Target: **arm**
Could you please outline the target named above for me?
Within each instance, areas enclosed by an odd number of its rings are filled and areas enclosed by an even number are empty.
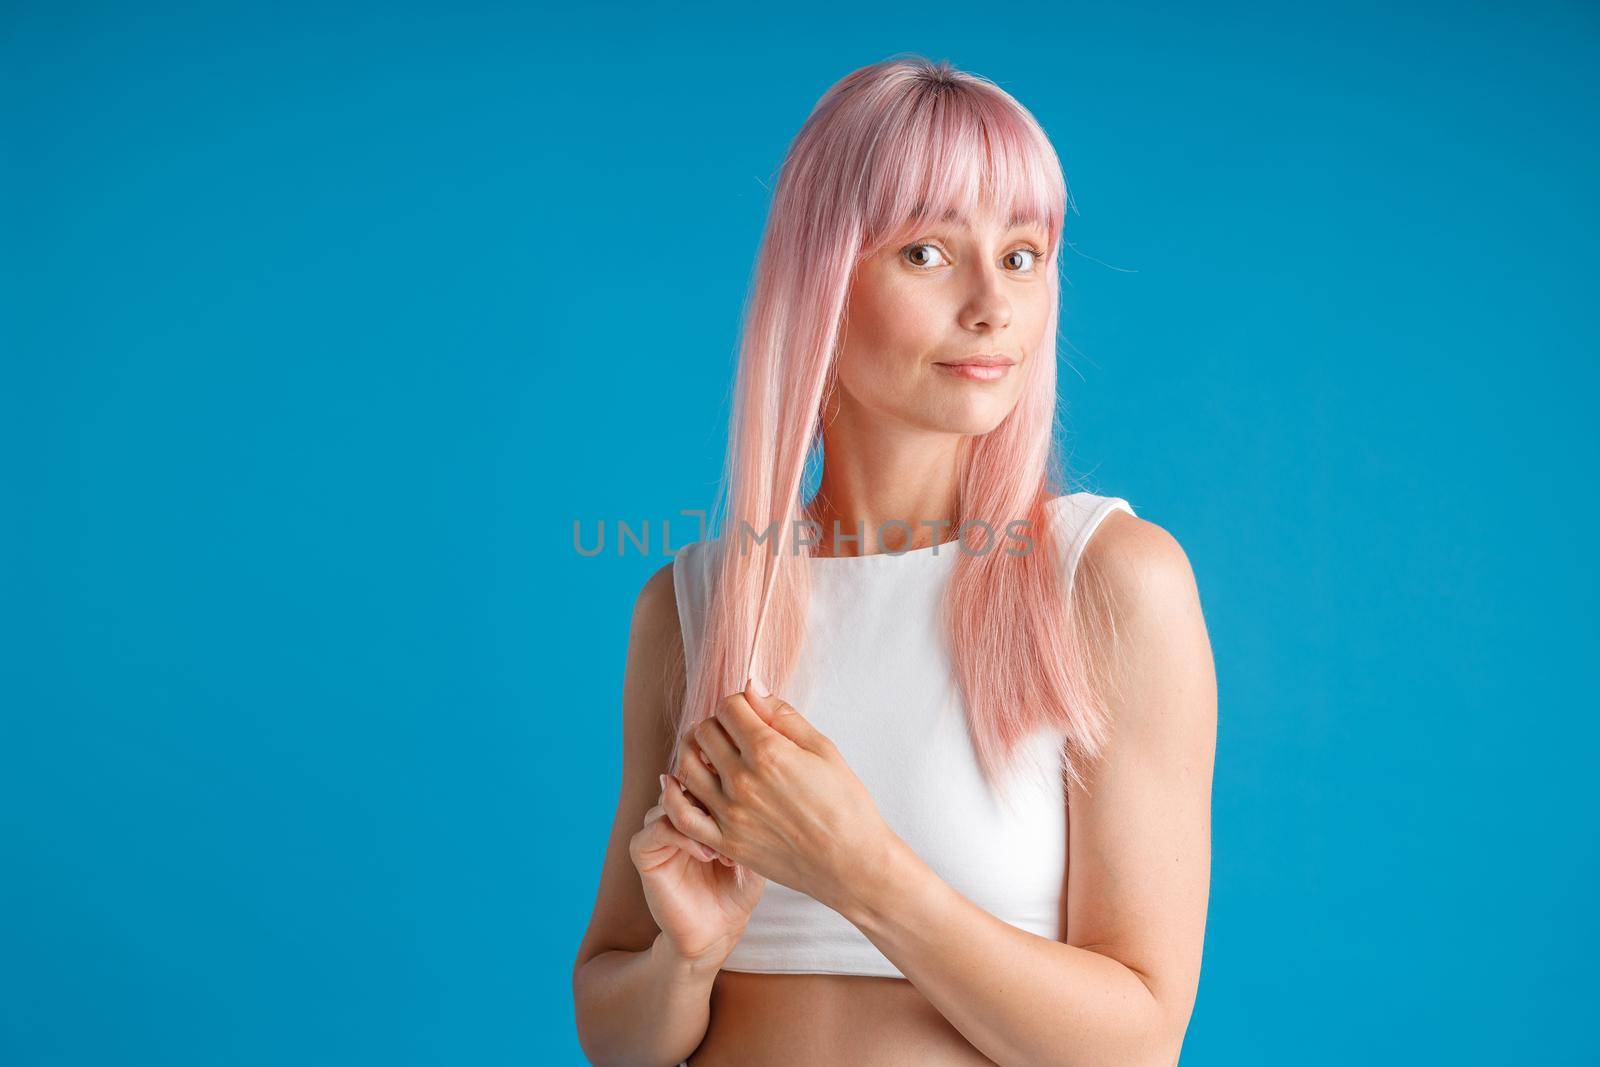
[[[1060,943],[1011,926],[970,901],[942,880],[896,837],[890,863],[839,908],[977,1049],[1003,1067],[1176,1063],[1196,995],[1209,885],[1211,783],[1216,731],[1216,694],[1212,657],[1191,569],[1178,543],[1156,525],[1119,512],[1106,519],[1079,568],[1089,567],[1117,613],[1116,644],[1105,643],[1114,738],[1088,792],[1069,792],[1068,940]]]
[[[579,948],[572,978],[577,1030],[581,1047],[593,1064],[674,1067],[700,1044],[708,1027],[710,990],[718,968],[690,964],[672,951],[649,909],[628,845],[659,796],[658,774],[666,767],[671,747],[671,717],[681,696],[682,644],[670,567],[667,563],[646,582],[637,599],[632,617],[623,689],[623,763],[621,789],[591,922]]]
[[[710,993],[719,968],[692,963],[677,957],[660,934],[645,951],[605,950],[581,965],[574,978],[574,996],[578,1007],[580,1043],[590,1062],[596,1065],[654,1065],[675,1067],[701,1044],[710,1022]]]

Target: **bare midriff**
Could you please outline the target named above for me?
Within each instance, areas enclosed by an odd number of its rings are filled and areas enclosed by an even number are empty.
[[[903,978],[830,974],[771,974],[723,970],[715,978],[710,1001],[710,1023],[702,1043],[687,1060],[691,1067],[833,1067],[842,1063],[860,1067],[980,1067],[994,1063],[975,1048],[933,1007],[911,982]]]

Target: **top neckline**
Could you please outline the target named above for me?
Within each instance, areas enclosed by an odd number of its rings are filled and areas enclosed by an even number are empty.
[[[933,560],[943,560],[956,558],[964,552],[960,537],[933,545],[896,552],[886,551],[859,555],[837,556],[807,556],[812,564],[822,564],[825,568],[842,569],[851,565],[864,566],[881,566],[895,561],[920,559]],[[1070,494],[1062,494],[1045,502],[1044,508],[1047,518],[1053,519],[1057,511]],[[987,553],[973,553],[980,556]]]
[[[901,560],[920,557],[932,559],[953,558],[961,553],[960,538],[919,548],[897,551],[884,551],[860,555],[824,556],[812,555],[807,557],[813,564],[820,563],[826,565],[855,562],[860,563],[876,560]]]

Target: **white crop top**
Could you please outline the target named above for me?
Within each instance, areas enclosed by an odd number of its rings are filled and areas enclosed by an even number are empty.
[[[1003,804],[983,777],[966,727],[965,705],[938,627],[940,599],[960,548],[949,542],[902,553],[813,558],[806,641],[781,695],[832,740],[871,795],[885,821],[938,876],[982,908],[1008,923],[1056,941],[1060,938],[1067,842],[1065,783],[1059,771],[1064,734],[1041,732],[1023,746],[1024,758],[1046,773],[1029,775],[1017,798]],[[870,940],[838,912],[780,883],[769,881],[723,970],[766,973],[828,973],[905,977]],[[692,665],[698,651],[715,540],[701,540],[676,550],[672,571],[686,655]],[[1069,580],[1095,528],[1114,509],[1135,513],[1125,499],[1078,492],[1049,500],[1047,512],[1067,550],[1065,563]]]

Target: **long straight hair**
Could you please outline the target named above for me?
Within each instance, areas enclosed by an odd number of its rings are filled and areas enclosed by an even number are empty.
[[[898,56],[847,74],[821,97],[786,153],[763,237],[741,335],[727,456],[711,525],[722,527],[700,650],[686,677],[669,768],[678,772],[684,734],[754,675],[781,695],[804,641],[810,589],[810,558],[796,549],[795,527],[807,523],[801,478],[822,447],[822,423],[854,272],[862,258],[953,210],[970,218],[983,202],[1045,225],[1049,240],[1044,269],[1052,300],[1044,338],[1025,361],[1026,379],[1018,403],[991,432],[965,439],[959,478],[958,557],[942,601],[943,620],[980,770],[1000,792],[1023,739],[1043,728],[1064,736],[1060,771],[1081,785],[1107,741],[1108,724],[1083,610],[1075,611],[1063,561],[1067,546],[1054,543],[1045,504],[1064,490],[1064,463],[1057,450],[1056,335],[1059,312],[1059,250],[1069,195],[1056,152],[1032,115],[993,82],[917,56]],[[1026,520],[1034,548],[1019,555],[999,550],[992,539],[1018,518]],[[748,538],[771,534],[770,550],[746,551]]]

